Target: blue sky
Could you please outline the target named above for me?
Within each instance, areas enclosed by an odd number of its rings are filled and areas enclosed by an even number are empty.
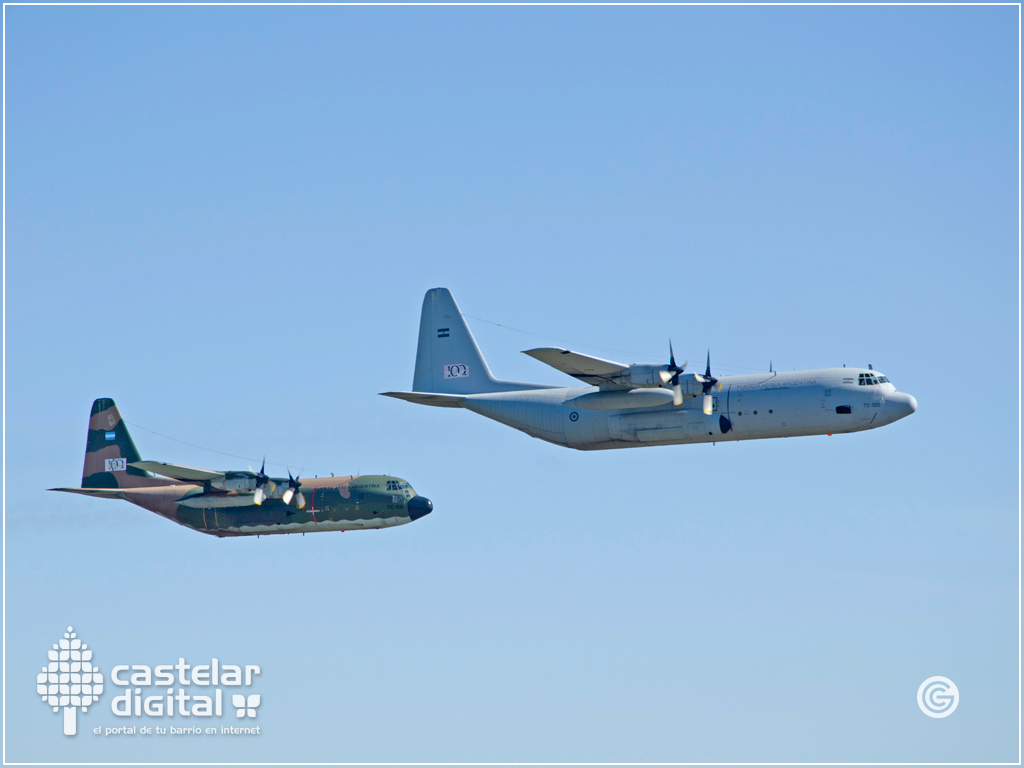
[[[10,7],[6,9],[6,509],[6,756],[8,760],[847,761],[1017,760],[1018,734],[1018,10],[1014,7],[386,7]],[[543,443],[469,413],[418,407],[375,394],[410,386],[421,295],[438,284],[452,289],[469,320],[492,369],[503,379],[568,382],[519,351],[560,339],[622,361],[663,361],[671,335],[678,357],[699,361],[709,347],[718,373],[872,364],[920,402],[918,413],[885,429],[847,436],[581,453]],[[144,457],[226,470],[247,463],[167,438],[314,473],[389,472],[435,501],[434,515],[394,531],[218,541],[128,505],[44,492],[79,481],[89,405],[98,396],[115,397]],[[69,623],[96,649],[98,666],[221,658],[263,666],[259,738],[94,737],[90,728],[116,724],[108,693],[69,740],[33,688],[45,651]],[[962,696],[954,716],[932,721],[916,708],[917,685],[932,674],[953,678]]]

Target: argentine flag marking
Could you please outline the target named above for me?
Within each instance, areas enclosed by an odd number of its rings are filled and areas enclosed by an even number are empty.
[[[107,441],[111,441],[115,440],[115,432],[106,432],[105,435],[105,440]]]

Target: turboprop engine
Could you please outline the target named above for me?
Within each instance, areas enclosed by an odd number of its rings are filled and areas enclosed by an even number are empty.
[[[622,379],[622,383],[633,388],[662,387],[670,380],[672,374],[667,370],[667,366],[660,366],[645,364],[631,364]]]
[[[257,486],[257,479],[247,474],[232,474],[228,473],[224,478],[210,481],[209,485],[213,489],[225,491],[243,492],[255,490]]]
[[[670,340],[670,360],[668,365],[632,364],[612,379],[616,383],[634,390],[625,396],[619,395],[622,399],[629,398],[630,405],[616,404],[602,392],[600,397],[595,393],[586,404],[582,404],[586,398],[577,398],[580,407],[595,409],[634,407],[649,407],[661,404],[660,399],[652,397],[639,398],[636,390],[655,388],[670,387],[672,392],[672,403],[677,406],[682,404],[684,398],[703,396],[702,409],[706,415],[712,414],[713,404],[711,393],[716,384],[720,390],[719,380],[711,375],[710,364],[710,353],[708,353],[706,372],[702,374],[697,373],[685,374],[686,362],[681,365],[676,364]]]
[[[681,369],[673,371],[672,367],[665,365],[631,364],[626,372],[614,378],[616,382],[632,389],[655,388],[667,387],[671,384],[680,387],[682,397],[691,398],[702,394],[702,377],[698,374],[684,374]]]

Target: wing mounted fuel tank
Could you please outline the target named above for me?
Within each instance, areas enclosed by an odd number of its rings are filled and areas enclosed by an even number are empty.
[[[218,508],[248,506],[254,505],[254,496],[250,493],[236,495],[232,494],[199,494],[183,497],[176,502],[183,506],[195,508]]]
[[[602,391],[588,393],[565,401],[566,405],[588,410],[609,410],[620,409],[649,408],[671,404],[673,400],[673,394],[671,390],[656,388],[641,388],[643,389]]]

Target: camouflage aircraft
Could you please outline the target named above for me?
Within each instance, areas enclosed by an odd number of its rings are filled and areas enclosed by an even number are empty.
[[[301,480],[297,477],[275,478],[264,474],[265,465],[259,470],[220,472],[142,460],[113,399],[101,398],[92,404],[81,488],[55,488],[51,490],[102,498],[124,499],[182,525],[217,537],[388,528],[418,520],[433,511],[432,501],[416,494],[408,482],[396,477],[374,475],[331,477]]]

